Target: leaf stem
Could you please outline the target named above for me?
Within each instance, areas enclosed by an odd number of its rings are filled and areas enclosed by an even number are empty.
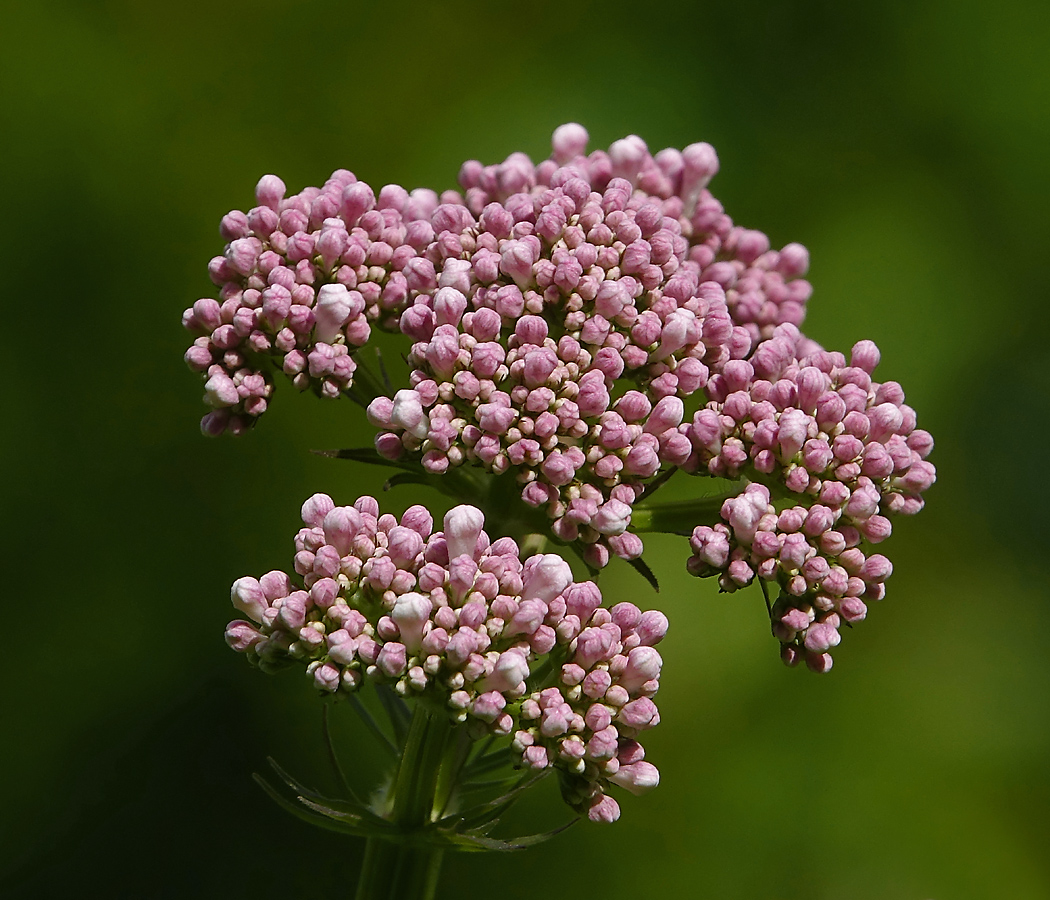
[[[444,805],[448,800],[439,798],[439,785],[442,780],[443,763],[457,758],[455,738],[451,742],[452,726],[444,710],[431,710],[425,703],[416,703],[405,735],[401,758],[388,798],[388,819],[399,828],[405,840],[395,843],[369,837],[356,896],[360,900],[434,900],[444,850],[411,840],[411,833],[429,825],[435,818],[438,804]]]

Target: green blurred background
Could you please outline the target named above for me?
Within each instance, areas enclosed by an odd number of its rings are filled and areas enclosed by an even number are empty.
[[[900,523],[887,549],[896,564],[887,599],[844,641],[829,677],[783,669],[756,595],[727,596],[683,574],[684,539],[650,540],[648,557],[664,583],[658,598],[624,565],[602,579],[609,598],[659,605],[672,617],[660,702],[664,722],[646,742],[664,783],[645,799],[628,798],[616,827],[580,826],[525,855],[456,857],[447,861],[441,896],[520,898],[555,889],[577,895],[847,900],[1050,897],[1050,741],[1047,560],[1047,203],[1050,198],[1050,6],[1035,2],[574,3],[550,4],[272,2],[35,2],[6,4],[0,71],[0,167],[7,221],[3,484],[5,582],[0,741],[0,894],[6,897],[351,897],[360,846],[309,829],[273,806],[249,780],[269,753],[306,780],[326,784],[316,698],[295,673],[265,678],[222,644],[232,579],[289,564],[300,502],[317,489],[347,501],[381,486],[375,472],[309,455],[308,449],[367,443],[356,407],[295,396],[289,388],[247,439],[208,441],[198,433],[201,385],[182,363],[181,309],[210,291],[205,262],[222,248],[216,225],[229,208],[248,208],[258,176],[276,171],[295,191],[344,166],[371,183],[451,188],[462,159],[496,162],[517,149],[542,159],[558,123],[581,121],[598,147],[634,131],[656,149],[705,139],[718,147],[723,169],[711,187],[737,222],[810,247],[815,291],[806,331],[835,349],[869,336],[883,349],[882,377],[899,380],[935,439],[939,480],[921,517]],[[550,828],[568,818],[550,786],[521,807],[514,828]],[[362,784],[377,769],[369,742],[347,717],[336,729]],[[384,501],[398,511],[417,499],[404,487]]]

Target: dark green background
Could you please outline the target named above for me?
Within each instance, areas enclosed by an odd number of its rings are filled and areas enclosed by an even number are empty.
[[[665,583],[658,598],[624,565],[603,578],[607,596],[661,606],[672,619],[660,698],[663,722],[646,743],[664,781],[648,798],[628,798],[616,827],[581,826],[526,855],[452,858],[446,865],[442,896],[638,896],[846,900],[1050,897],[1047,546],[1047,202],[1050,197],[1050,6],[1033,2],[931,2],[398,4],[380,8],[343,2],[33,2],[5,6],[0,64],[0,166],[5,224],[3,509],[5,514],[0,771],[0,892],[6,897],[351,897],[359,847],[310,830],[269,804],[248,778],[270,753],[303,778],[324,784],[317,701],[295,674],[268,679],[223,647],[230,581],[289,563],[300,501],[320,489],[345,502],[381,484],[372,472],[310,456],[308,449],[366,443],[358,410],[280,390],[279,402],[248,439],[207,441],[198,434],[201,384],[182,364],[181,309],[210,291],[205,262],[221,248],[217,221],[231,207],[247,208],[258,176],[276,171],[296,190],[344,166],[370,182],[451,188],[462,159],[497,161],[516,149],[543,158],[553,127],[569,119],[585,123],[596,147],[635,131],[654,149],[710,140],[723,161],[713,189],[737,222],[810,247],[815,293],[806,330],[835,349],[869,336],[883,348],[882,377],[899,380],[937,443],[938,482],[921,517],[901,523],[887,548],[896,565],[887,600],[847,637],[827,678],[782,668],[756,594],[725,596],[683,574],[684,540],[651,540],[649,557]],[[551,828],[567,816],[549,789],[523,807],[516,827]],[[376,769],[367,740],[341,720],[345,753],[362,780]],[[399,510],[416,499],[404,489],[384,501]]]

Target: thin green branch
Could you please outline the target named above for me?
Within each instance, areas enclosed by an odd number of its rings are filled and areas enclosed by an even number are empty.
[[[349,699],[350,704],[372,734],[376,737],[383,749],[394,758],[398,758],[398,750],[396,746],[382,729],[370,712],[355,694],[350,694]]]

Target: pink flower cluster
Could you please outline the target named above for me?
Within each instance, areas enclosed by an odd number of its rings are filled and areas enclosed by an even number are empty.
[[[462,505],[446,514],[443,532],[433,532],[433,518],[423,506],[412,506],[400,519],[381,514],[374,498],[364,496],[351,507],[336,507],[329,496],[317,493],[304,504],[294,566],[302,587],[281,571],[236,580],[230,593],[234,606],[248,618],[229,623],[226,641],[265,670],[303,664],[315,688],[328,693],[357,690],[366,681],[392,684],[401,695],[430,698],[445,705],[454,721],[470,723],[474,733],[513,734],[524,764],[534,768],[556,765],[575,779],[578,796],[573,802],[604,822],[615,819],[619,808],[604,792],[610,782],[636,791],[656,785],[659,776],[633,738],[660,720],[652,697],[658,687],[661,658],[653,646],[666,633],[667,619],[659,612],[642,613],[630,603],[603,610],[600,590],[591,582],[575,583],[568,565],[556,554],[536,555],[521,563],[517,544],[508,537],[489,542],[480,510]],[[546,682],[537,671],[548,661]]]
[[[275,175],[260,180],[255,209],[227,214],[220,227],[228,247],[209,267],[220,297],[198,300],[183,319],[198,336],[185,358],[205,376],[205,433],[242,432],[266,409],[273,389],[271,371],[280,366],[297,386],[331,398],[351,389],[357,352],[375,324],[411,339],[409,385],[368,405],[379,454],[439,475],[464,465],[516,479],[513,488],[559,541],[571,543],[593,569],[642,554],[642,540],[631,529],[633,510],[651,484],[677,470],[741,481],[746,491],[726,504],[721,525],[710,519],[693,531],[690,570],[734,589],[758,578],[779,583],[773,622],[787,661],[826,670],[842,623],[864,617],[865,602],[882,596],[889,561],[862,548],[889,537],[892,515],[916,513],[936,471],[925,459],[933,446],[896,382],[871,380],[880,353],[869,340],[855,345],[852,360],[824,350],[799,332],[810,292],[807,251],[796,243],[774,251],[763,233],[736,226],[706,187],[719,168],[714,148],[704,143],[652,153],[633,135],[587,154],[587,131],[571,123],[554,131],[551,157],[537,164],[518,152],[496,166],[469,160],[459,171],[463,194],[386,186],[378,193],[343,169],[324,184],[289,197]]]
[[[602,598],[593,584],[592,595],[577,611],[590,614],[580,620],[587,623],[568,647],[568,660],[561,668],[555,685],[532,693],[522,704],[513,746],[522,753],[525,764],[538,770],[556,764],[570,773],[568,798],[571,805],[595,821],[615,822],[620,812],[617,802],[604,791],[610,782],[638,795],[659,784],[658,768],[644,760],[645,749],[636,739],[641,732],[660,723],[659,711],[652,699],[658,689],[662,658],[654,646],[666,634],[667,618],[657,610],[642,612],[633,604],[625,601],[608,610],[597,607]]]
[[[600,192],[615,179],[627,180],[635,194],[658,200],[665,215],[677,220],[689,243],[688,259],[698,267],[698,282],[714,282],[723,287],[734,323],[744,327],[754,342],[771,336],[774,326],[785,322],[801,326],[812,287],[803,277],[809,266],[808,252],[798,243],[787,244],[781,251],[771,250],[769,238],[760,231],[735,226],[719,201],[706,188],[720,167],[714,147],[706,143],[694,143],[681,151],[667,147],[653,156],[642,139],[634,134],[613,143],[607,151],[595,150],[585,156],[589,137],[584,127],[573,123],[561,126],[553,133],[551,157],[535,166],[525,153],[512,153],[502,164],[485,166],[470,160],[461,167],[459,180],[465,191],[465,204],[478,216],[491,200],[505,201],[519,194],[536,195],[557,184],[568,170]]]
[[[309,187],[287,198],[284,183],[274,175],[263,176],[256,187],[257,206],[246,213],[235,209],[224,217],[219,230],[227,243],[224,254],[211,260],[208,271],[219,290],[218,298],[202,298],[183,313],[183,325],[198,336],[185,355],[189,367],[205,375],[205,402],[214,408],[201,422],[205,434],[242,433],[265,411],[273,389],[271,371],[280,368],[300,391],[312,388],[322,397],[335,398],[350,387],[356,366],[352,353],[368,340],[372,324],[395,330],[400,312],[414,293],[435,288],[434,267],[422,254],[435,238],[435,227],[449,218],[436,193],[426,190],[407,191],[396,185],[387,185],[376,196],[371,187],[346,170],[337,170],[322,188]]]
[[[925,459],[934,446],[930,433],[917,428],[916,417],[897,382],[875,382],[872,377],[880,355],[874,343],[862,340],[854,346],[848,366],[844,355],[820,350],[789,325],[783,325],[746,360],[733,360],[706,385],[710,402],[681,428],[696,450],[684,467],[728,478],[746,477],[751,483],[741,495],[726,501],[721,512],[725,524],[697,527],[692,534],[689,570],[700,576],[718,574],[723,589],[732,590],[750,583],[755,576],[778,585],[781,593],[773,609],[773,631],[783,645],[784,660],[793,666],[803,657],[811,668],[825,672],[832,664],[829,651],[840,642],[839,628],[866,617],[865,600],[881,600],[893,566],[882,554],[866,554],[860,544],[881,542],[892,533],[890,514],[914,514],[923,507],[922,493],[936,480],[935,468]]]
[[[627,530],[631,507],[663,464],[678,466],[690,456],[691,446],[679,429],[686,411],[682,400],[704,387],[712,372],[752,351],[754,322],[733,326],[722,283],[735,284],[734,267],[709,268],[706,245],[691,247],[695,224],[682,210],[706,195],[702,186],[714,171],[707,145],[695,145],[678,156],[677,176],[663,174],[659,193],[651,194],[580,156],[534,169],[517,155],[500,167],[463,167],[468,206],[479,216],[454,242],[447,232],[437,240],[443,254],[436,293],[418,295],[401,317],[400,330],[413,339],[411,388],[372,402],[369,420],[384,431],[376,438],[378,452],[390,458],[417,453],[426,470],[437,473],[468,462],[498,474],[513,468],[526,503],[547,510],[555,535],[565,541],[582,541],[589,564],[603,567],[612,553],[631,559],[641,553],[641,541]],[[496,201],[477,184],[501,184]],[[638,182],[639,171],[623,170]]]

